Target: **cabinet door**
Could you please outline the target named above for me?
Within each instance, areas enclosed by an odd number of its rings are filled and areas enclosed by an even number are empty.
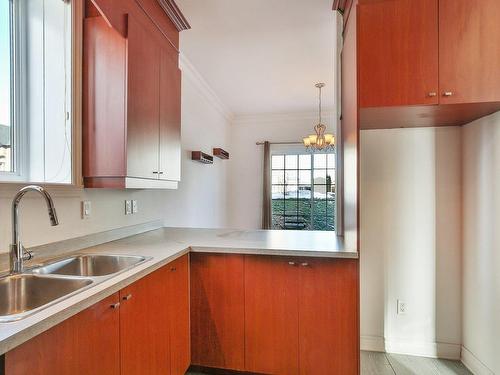
[[[121,304],[120,309],[120,339],[121,375],[153,374],[169,374],[170,366],[168,289],[169,268],[163,267],[120,291]]]
[[[252,256],[245,256],[245,355],[246,371],[269,374],[284,375],[299,374],[298,351],[298,271],[296,262],[280,257]]]
[[[165,47],[161,52],[160,81],[160,171],[159,178],[168,180],[180,181],[181,165],[181,72],[178,67],[178,52],[165,41]]]
[[[244,256],[240,255],[218,254],[200,254],[192,253],[191,258],[191,330],[192,364],[203,366],[239,370],[244,370]]]
[[[365,1],[358,6],[358,41],[359,97],[361,107],[395,106],[408,105],[437,104],[439,99],[438,94],[438,0],[383,0],[379,1]]]
[[[169,289],[169,299],[170,315],[169,319],[170,325],[169,329],[170,333],[170,351],[171,355],[170,368],[171,375],[184,375],[190,365],[190,361],[191,355],[190,350],[190,321],[189,288],[189,255],[185,255],[166,266],[170,272],[168,285]]]
[[[300,374],[336,374],[351,375],[358,374],[359,364],[358,293],[358,265],[357,260],[349,260],[337,259],[333,260],[319,259],[302,260],[299,267],[299,326]]]
[[[10,351],[5,356],[5,373],[9,375],[23,375],[27,374],[48,375],[85,374],[105,374],[116,375],[120,374],[119,349],[119,310],[111,308],[112,304],[119,302],[117,293],[70,318]]]
[[[128,94],[127,141],[127,173],[128,177],[149,178],[158,179],[159,129],[159,84],[160,54],[161,48],[155,35],[155,30],[147,25],[146,21],[142,21],[129,15],[128,20]]]
[[[439,68],[441,103],[468,103],[500,101],[500,0],[439,0],[439,35],[440,63]]]

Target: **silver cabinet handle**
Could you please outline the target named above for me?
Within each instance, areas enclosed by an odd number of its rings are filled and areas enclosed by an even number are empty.
[[[114,309],[115,309],[119,308],[120,304],[120,302],[116,302],[116,303],[110,305],[111,308]]]
[[[452,96],[453,94],[453,92],[449,91],[446,92],[445,93],[444,91],[443,96],[448,97]]]
[[[293,266],[297,264],[296,263],[292,261],[289,261],[288,264]]]
[[[158,171],[154,171],[151,173],[155,174],[159,174],[159,172]]]
[[[132,294],[128,294],[122,298],[124,301],[130,300],[132,298]]]
[[[308,262],[305,262],[301,263],[301,266],[306,267],[310,266],[309,265],[309,263]]]
[[[437,95],[437,93],[435,92],[429,92],[428,95],[428,97],[436,97]]]
[[[163,175],[164,173],[165,172],[162,171],[158,172],[158,174]]]

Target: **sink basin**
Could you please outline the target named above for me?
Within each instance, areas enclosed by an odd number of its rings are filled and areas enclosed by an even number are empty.
[[[16,320],[24,317],[32,311],[38,308],[91,284],[93,281],[89,279],[74,279],[58,277],[51,277],[26,274],[20,274],[0,278],[0,321],[5,321]]]
[[[40,267],[33,270],[33,273],[40,274],[51,274],[73,276],[95,277],[109,275],[131,268],[147,259],[141,256],[117,255],[90,255],[81,255],[68,258]]]

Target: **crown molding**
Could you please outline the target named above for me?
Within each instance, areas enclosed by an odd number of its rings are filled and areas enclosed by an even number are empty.
[[[318,111],[291,111],[289,112],[263,113],[255,114],[236,115],[233,119],[233,124],[239,126],[261,124],[286,125],[293,121],[308,121],[312,123],[318,120]],[[335,121],[336,113],[334,109],[328,109],[322,111],[322,116],[328,121],[327,126],[333,126],[333,122]]]
[[[234,115],[231,111],[228,106],[226,106],[207,82],[199,72],[184,54],[180,51],[179,58],[179,66],[183,74],[183,78],[188,78],[195,86],[207,101],[210,104],[227,120],[231,122],[233,121]]]
[[[187,20],[178,7],[174,0],[156,0],[169,18],[173,23],[179,32],[185,30],[187,30],[191,28]]]

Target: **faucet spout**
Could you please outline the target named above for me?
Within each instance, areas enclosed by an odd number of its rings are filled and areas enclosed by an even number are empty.
[[[11,273],[22,273],[24,269],[23,265],[25,260],[30,260],[32,256],[30,252],[26,252],[20,240],[19,219],[19,211],[18,209],[20,202],[25,194],[30,191],[35,191],[42,195],[46,202],[49,217],[51,225],[55,226],[59,224],[55,207],[52,199],[50,195],[42,186],[30,185],[20,189],[14,197],[12,203],[12,243],[10,246],[10,257]]]

